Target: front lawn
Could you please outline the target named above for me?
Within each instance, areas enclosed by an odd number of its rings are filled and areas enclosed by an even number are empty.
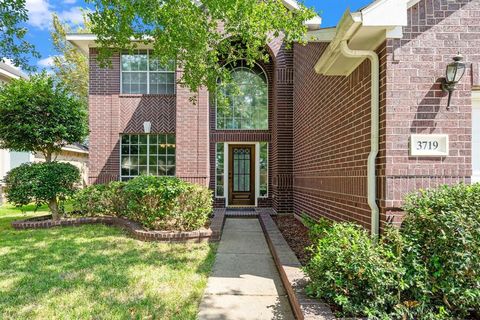
[[[202,294],[210,271],[213,264],[216,246],[209,244],[170,244],[138,241],[130,238],[120,229],[99,225],[38,230],[15,231],[10,226],[11,221],[45,213],[45,209],[41,212],[23,214],[20,210],[9,207],[0,207],[0,319],[195,319]]]

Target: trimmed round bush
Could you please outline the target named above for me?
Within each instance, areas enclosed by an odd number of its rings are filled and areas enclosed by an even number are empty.
[[[148,229],[157,230],[166,230],[189,231],[198,229],[205,226],[212,212],[212,193],[208,188],[186,182],[173,177],[140,176],[126,182],[113,182],[106,185],[95,185],[78,192],[75,198],[75,207],[85,214],[94,216],[101,215],[114,215],[138,222]]]
[[[6,186],[5,189],[6,197],[9,202],[17,206],[22,206],[34,202],[39,206],[48,203],[54,217],[57,215],[57,200],[65,198],[72,195],[76,189],[75,185],[80,179],[80,173],[78,168],[69,163],[53,162],[47,162],[43,163],[29,163],[23,164],[9,171],[5,179]]]
[[[425,319],[461,319],[469,317],[480,317],[480,184],[469,185],[461,184],[454,186],[443,186],[436,189],[423,191],[407,196],[404,209],[407,213],[401,229],[404,245],[404,265],[407,270],[404,282],[409,286],[405,293],[409,300],[414,301],[411,312],[420,316]]]
[[[337,307],[337,314],[343,316],[366,316],[373,318],[393,319],[395,315],[395,308],[399,303],[399,281],[403,272],[401,265],[400,258],[396,253],[396,241],[397,237],[392,229],[391,243],[383,242],[376,243],[365,229],[353,223],[329,223],[321,222],[310,232],[313,241],[311,259],[304,269],[311,280],[307,288],[308,294],[319,298]]]

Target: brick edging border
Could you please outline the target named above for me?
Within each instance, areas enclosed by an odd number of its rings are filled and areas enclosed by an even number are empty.
[[[51,215],[23,220],[14,221],[11,224],[13,228],[18,230],[33,229],[42,229],[56,227],[76,226],[92,224],[101,224],[118,227],[124,229],[134,238],[143,241],[181,242],[200,242],[205,241],[216,242],[220,241],[225,219],[225,210],[215,208],[213,217],[209,228],[204,230],[188,231],[183,232],[167,231],[150,231],[143,228],[140,224],[126,219],[114,217],[88,217],[63,219],[59,221],[54,221],[50,219]]]
[[[312,299],[306,296],[304,289],[308,281],[307,277],[302,270],[302,266],[286,241],[270,215],[263,213],[258,217],[269,247],[280,275],[282,283],[286,291],[296,319],[303,320],[303,319],[310,320],[332,320],[337,319],[328,305],[316,299]]]

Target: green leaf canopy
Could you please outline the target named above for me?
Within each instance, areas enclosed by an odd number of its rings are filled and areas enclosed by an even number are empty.
[[[63,146],[71,143],[83,141],[88,131],[86,123],[86,112],[80,99],[69,93],[61,83],[56,83],[53,78],[44,73],[33,76],[29,79],[19,79],[0,87],[0,148],[22,151],[39,152],[43,154],[48,162],[53,154],[59,152]]]
[[[200,1],[190,0],[87,0],[95,5],[95,10],[88,15],[92,23],[92,32],[97,35],[100,47],[99,58],[104,66],[113,53],[123,49],[134,49],[141,45],[152,46],[155,57],[165,66],[173,58],[183,72],[180,82],[193,91],[203,86],[214,89],[219,79],[228,79],[228,71],[221,66],[240,60],[246,61],[249,66],[256,61],[267,61],[269,56],[264,47],[276,37],[282,36],[287,46],[296,41],[302,41],[307,29],[303,22],[315,16],[314,12],[300,4],[297,10],[287,9],[281,0],[204,0]]]

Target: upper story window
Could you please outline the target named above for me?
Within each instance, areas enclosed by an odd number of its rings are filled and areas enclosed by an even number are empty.
[[[263,70],[259,67],[251,68],[244,66],[240,66],[231,69],[233,83],[226,86],[221,90],[222,102],[217,99],[216,122],[217,129],[261,130],[268,130],[268,89],[267,78]]]
[[[125,52],[121,55],[121,92],[125,94],[175,94],[175,65],[173,61],[166,66],[162,66],[159,61],[153,58],[148,50],[138,50],[133,53]]]

